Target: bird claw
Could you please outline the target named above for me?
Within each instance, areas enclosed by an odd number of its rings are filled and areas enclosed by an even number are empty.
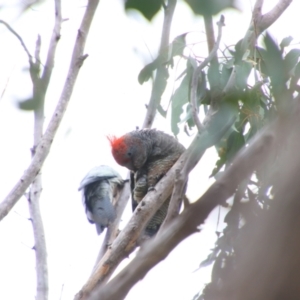
[[[152,186],[151,185],[148,189],[148,193],[150,191],[155,191],[155,188]]]

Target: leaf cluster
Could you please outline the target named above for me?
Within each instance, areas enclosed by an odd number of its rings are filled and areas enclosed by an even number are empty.
[[[234,50],[230,50],[232,57],[224,63],[223,67],[228,72],[231,63],[237,63],[240,67],[239,80],[240,84],[237,89],[238,101],[237,120],[230,130],[216,146],[219,158],[211,175],[218,177],[224,168],[229,166],[234,156],[240,148],[247,145],[249,141],[265,124],[281,114],[285,114],[290,105],[289,100],[293,98],[286,95],[291,95],[298,89],[300,49],[286,49],[291,41],[290,37],[284,39],[279,45],[267,34],[264,38],[265,47],[256,47],[251,58],[249,55],[246,59],[238,60],[238,43]],[[239,185],[229,207],[224,220],[226,226],[222,232],[217,232],[218,238],[214,248],[205,260],[201,262],[200,267],[213,264],[211,282],[204,289],[202,294],[194,299],[205,300],[226,298],[231,292],[224,289],[224,282],[235,272],[237,259],[245,249],[241,249],[239,240],[248,235],[249,225],[255,223],[262,215],[267,213],[272,206],[275,192],[273,188],[273,183],[270,177],[276,177],[279,172],[276,163],[278,157],[276,152],[269,155],[267,171],[266,165],[257,170],[246,181]],[[249,76],[252,72],[255,76],[256,81],[251,86],[249,82]]]

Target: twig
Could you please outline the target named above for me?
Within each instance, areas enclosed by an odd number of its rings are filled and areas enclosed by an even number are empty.
[[[62,21],[61,8],[61,0],[54,0],[55,4],[55,24],[52,33],[52,35],[48,51],[45,65],[43,73],[41,77],[46,93],[54,66],[54,60],[56,49],[57,44],[60,39],[60,34]]]
[[[15,65],[12,69],[12,70],[5,83],[2,91],[0,97],[0,101],[2,100],[4,96],[10,81],[12,75],[14,71]]]
[[[7,28],[12,34],[16,36],[16,37],[20,42],[22,46],[28,57],[30,64],[34,63],[33,62],[32,59],[32,55],[31,55],[22,38],[8,23],[3,20],[0,20],[0,23],[7,27]]]
[[[157,108],[160,103],[161,97],[165,89],[166,82],[167,76],[167,68],[164,64],[160,64],[157,69],[156,75],[154,81],[148,106],[147,105],[147,110],[146,114],[142,128],[151,128],[155,117]],[[159,56],[162,55],[167,48],[169,44],[169,40],[171,24],[176,4],[177,0],[168,0],[168,4],[165,6],[164,13],[164,20],[161,39],[159,52]]]
[[[218,33],[217,40],[212,50],[209,54],[207,58],[194,70],[192,78],[191,85],[190,102],[192,107],[192,111],[193,119],[196,125],[199,132],[203,131],[203,125],[202,125],[198,115],[197,96],[198,81],[201,80],[201,72],[216,55],[217,50],[218,50],[222,35],[222,28],[224,25],[224,17],[222,14],[218,23]]]
[[[179,216],[156,238],[152,239],[140,249],[136,256],[120,273],[104,286],[99,287],[88,299],[91,300],[102,299],[100,300],[112,299],[117,300],[124,299],[131,287],[138,281],[145,276],[150,269],[162,260],[183,240],[190,235],[198,231],[197,227],[204,222],[208,215],[215,207],[228,199],[234,192],[237,186],[243,179],[247,178],[264,159],[269,152],[274,142],[274,135],[268,131],[264,131],[251,142],[249,146],[238,153],[231,166],[227,168],[223,175],[214,183],[202,197],[192,204]],[[162,243],[165,246],[161,247]]]
[[[36,152],[28,168],[20,179],[8,195],[0,205],[0,221],[4,218],[24,193],[41,168],[50,150],[53,139],[60,123],[63,117],[73,90],[81,65],[84,57],[83,52],[86,40],[92,20],[96,10],[99,0],[89,0],[77,37],[74,47],[69,70],[65,84],[59,101],[45,133],[41,141],[36,149]]]
[[[206,34],[207,40],[208,52],[210,53],[212,50],[215,44],[215,38],[213,26],[212,17],[211,15],[204,15],[204,21]]]

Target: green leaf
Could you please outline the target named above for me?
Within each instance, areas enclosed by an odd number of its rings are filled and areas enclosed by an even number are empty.
[[[204,15],[215,15],[219,13],[223,10],[229,8],[238,9],[236,3],[238,1],[232,0],[185,0],[191,8],[195,14]]]
[[[134,9],[139,11],[144,17],[150,21],[151,21],[154,15],[159,11],[162,6],[162,0],[153,0],[149,1],[141,0],[126,0],[125,3],[125,10]]]
[[[240,90],[244,90],[247,86],[248,78],[251,72],[252,68],[252,64],[248,62],[244,61],[243,61],[238,65],[236,67],[236,71],[237,85]]]
[[[172,131],[176,137],[178,135],[179,131],[178,123],[180,123],[180,117],[183,112],[183,105],[184,105],[189,102],[189,89],[192,72],[188,70],[191,68],[188,65],[186,74],[182,80],[180,85],[176,90],[172,96],[171,99],[171,127]]]
[[[238,151],[244,146],[245,142],[243,134],[241,132],[233,131],[230,135],[227,141],[227,162],[231,161]]]
[[[300,78],[300,63],[298,63],[295,68],[295,72],[293,73],[295,73],[295,77]]]
[[[280,44],[280,46],[281,50],[282,50],[286,47],[290,45],[290,44],[293,39],[293,37],[291,36],[290,36],[283,38],[283,39]]]
[[[300,49],[291,49],[284,58],[284,61],[285,71],[288,77],[289,77],[292,75],[294,75],[296,66],[298,62],[300,55]]]
[[[23,110],[29,111],[33,111],[37,109],[40,103],[39,104],[39,99],[35,98],[28,98],[30,99],[23,100],[18,102],[18,107]]]
[[[284,65],[281,52],[278,46],[268,33],[267,35],[266,33],[264,40],[266,46],[267,54],[264,59],[267,67],[267,73],[270,77],[272,82],[272,85],[275,86],[284,84],[286,80],[285,79],[283,74],[284,66]]]
[[[152,77],[152,73],[160,66],[164,64],[172,65],[170,66],[173,67],[173,58],[176,56],[182,55],[187,42],[185,40],[187,34],[187,32],[176,37],[156,59],[152,62],[146,65],[140,72],[138,76],[138,80],[140,84],[142,84],[147,81]]]
[[[230,59],[229,61],[224,64],[222,64],[221,74],[220,79],[221,88],[223,89],[226,85],[231,74],[234,62],[234,59]]]

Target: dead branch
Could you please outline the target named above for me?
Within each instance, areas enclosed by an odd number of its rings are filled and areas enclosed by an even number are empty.
[[[36,149],[35,154],[29,166],[20,179],[8,195],[0,205],[0,220],[2,220],[10,211],[16,203],[24,194],[26,190],[40,170],[45,160],[49,153],[53,139],[63,117],[72,93],[80,68],[82,66],[83,60],[87,57],[83,53],[90,26],[99,2],[99,0],[89,0],[82,22],[77,35],[72,56],[69,70],[65,84],[57,106],[41,141]]]

